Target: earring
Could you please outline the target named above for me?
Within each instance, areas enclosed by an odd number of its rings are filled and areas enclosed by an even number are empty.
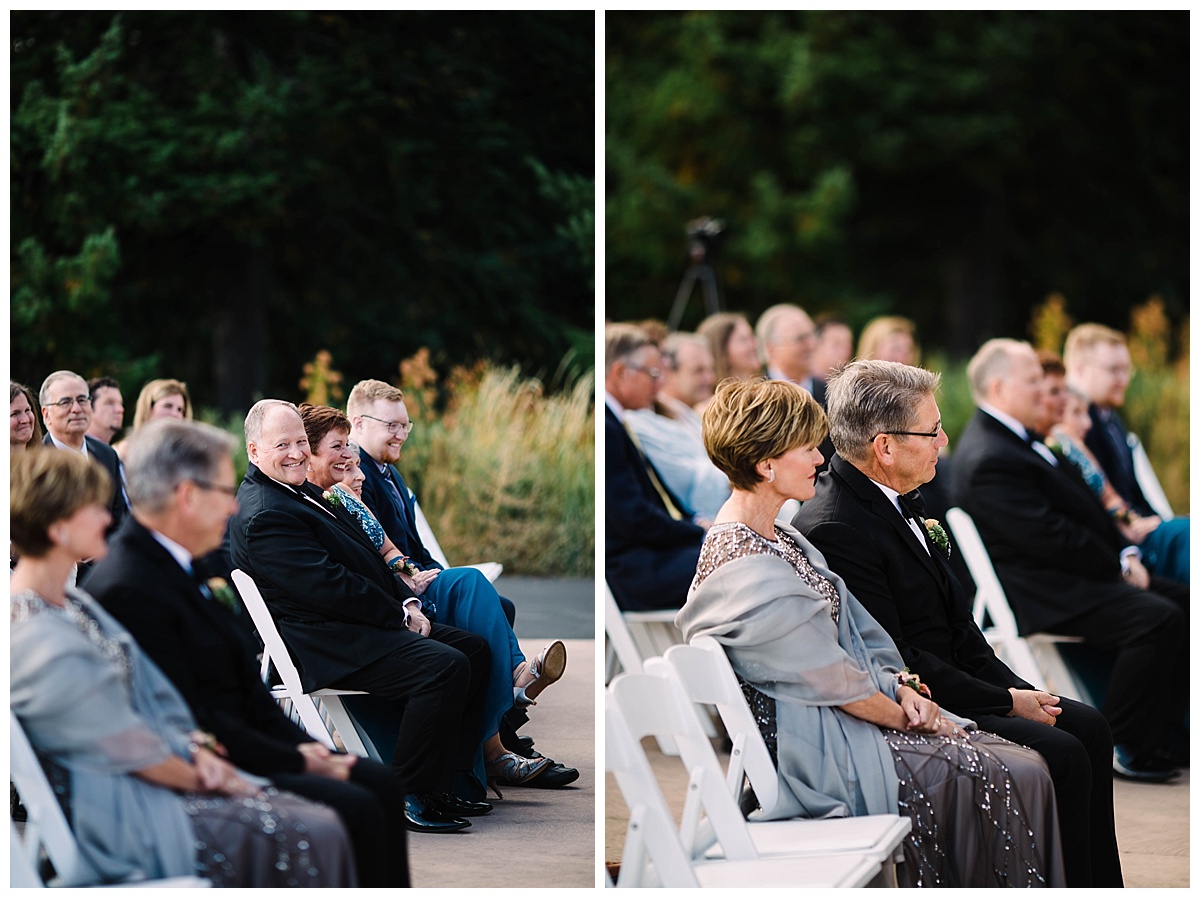
[[[775,473],[773,468],[768,468],[769,477],[767,478],[767,482],[775,482]]]

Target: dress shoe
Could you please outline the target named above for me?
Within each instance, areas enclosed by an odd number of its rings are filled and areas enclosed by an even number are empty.
[[[415,832],[436,833],[458,832],[471,826],[469,821],[444,812],[438,807],[434,793],[411,793],[405,796],[405,804],[404,815],[408,829]]]
[[[430,796],[439,810],[450,816],[464,817],[485,815],[493,810],[493,805],[485,801],[475,801],[464,799],[451,792],[434,793]]]
[[[560,788],[576,781],[579,777],[579,773],[576,768],[567,767],[551,760],[550,765],[537,776],[518,785],[536,788]]]
[[[1114,745],[1113,768],[1114,775],[1127,780],[1149,783],[1157,783],[1172,780],[1180,776],[1179,770],[1150,755],[1137,755],[1126,746]]]

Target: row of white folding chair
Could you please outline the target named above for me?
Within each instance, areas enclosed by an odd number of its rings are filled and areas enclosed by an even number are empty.
[[[673,677],[689,700],[699,705],[715,707],[732,741],[726,786],[732,798],[738,800],[746,778],[764,812],[749,818],[749,832],[758,850],[766,855],[789,850],[799,841],[815,853],[863,853],[882,864],[884,881],[895,884],[894,862],[900,858],[902,841],[911,829],[911,820],[893,814],[838,818],[793,820],[767,823],[760,818],[775,807],[779,799],[777,770],[743,695],[739,683],[720,643],[707,635],[668,650],[665,658],[647,662],[647,672]]]
[[[1081,682],[1074,677],[1057,648],[1057,644],[1082,641],[1077,637],[1042,633],[1021,636],[1012,610],[981,537],[970,515],[962,508],[952,507],[946,511],[946,519],[976,587],[973,609],[974,620],[998,656],[1021,678],[1050,692],[1090,704],[1092,699]]]
[[[320,689],[309,693],[303,689],[296,666],[253,579],[241,569],[234,569],[231,578],[264,644],[260,673],[262,680],[270,686],[270,670],[273,665],[282,682],[271,687],[272,697],[282,704],[290,703],[290,709],[299,724],[313,737],[332,749],[337,747],[333,737],[336,733],[347,752],[380,760],[380,755],[368,736],[355,723],[342,703],[340,696],[362,694],[359,690]]]
[[[10,778],[27,813],[23,827],[10,818],[10,887],[80,886],[89,884],[94,875],[82,858],[74,834],[18,718],[10,711]],[[197,877],[177,877],[121,883],[120,887],[209,887],[211,881]],[[44,861],[48,861],[54,872],[47,882],[40,873]],[[154,821],[145,821],[151,827]]]
[[[802,834],[796,833],[791,854],[760,855],[734,800],[726,788],[716,756],[698,724],[693,708],[674,677],[651,673],[623,673],[614,678],[606,693],[606,769],[614,775],[630,812],[617,887],[863,887],[879,876],[882,864],[865,855],[850,853],[822,853],[805,850]],[[681,826],[677,829],[640,740],[649,735],[671,734],[678,743],[690,776]],[[702,837],[707,824],[711,826],[712,840]],[[720,856],[709,856],[708,850],[719,845]]]

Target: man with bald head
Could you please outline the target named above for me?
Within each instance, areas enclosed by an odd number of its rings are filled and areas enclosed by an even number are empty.
[[[1033,429],[1042,401],[1042,369],[1036,353],[1028,343],[996,338],[984,344],[968,364],[968,379],[978,409],[958,442],[952,476],[956,501],[974,518],[1023,634],[1043,632],[1080,636],[1088,642],[1117,652],[1103,709],[1115,742],[1113,769],[1119,777],[1157,783],[1177,777],[1180,758],[1163,752],[1163,740],[1187,711],[1188,590],[1169,581],[1151,580],[1134,547],[1128,545],[1103,507],[1074,467],[1050,451]]]
[[[237,495],[238,508],[229,523],[229,543],[233,563],[253,578],[297,664],[305,691],[329,687],[362,691],[405,703],[392,764],[406,791],[405,816],[410,829],[425,832],[454,832],[470,825],[462,816],[490,812],[490,804],[461,800],[451,792],[454,772],[472,770],[490,660],[488,644],[480,636],[426,620],[412,591],[394,575],[354,517],[340,504],[326,503],[321,490],[306,481],[310,450],[302,418],[293,403],[268,398],[253,405],[244,424],[249,467]]]
[[[80,375],[68,370],[60,370],[49,375],[44,382],[38,395],[46,434],[43,441],[44,445],[77,452],[99,464],[108,472],[114,485],[114,491],[108,507],[112,518],[105,535],[112,535],[129,513],[122,485],[120,461],[115,451],[105,443],[88,434],[93,412],[91,398],[87,382]]]

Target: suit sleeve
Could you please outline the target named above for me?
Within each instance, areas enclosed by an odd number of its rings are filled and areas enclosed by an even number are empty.
[[[897,597],[892,595],[883,554],[872,540],[859,529],[840,522],[827,522],[816,525],[805,534],[825,557],[830,568],[843,578],[849,590],[893,639],[907,667],[918,674],[929,687],[934,701],[954,711],[1006,714],[1012,709],[1012,701],[1007,689],[982,680],[931,653],[923,651],[905,640],[897,608]],[[994,658],[994,654],[984,641],[983,649]]]
[[[241,556],[252,558],[256,578],[287,594],[291,601],[327,618],[397,630],[404,630],[404,612],[400,599],[388,594],[376,583],[334,559],[300,517],[268,508],[254,514],[243,525],[243,544],[235,547],[235,561]],[[398,587],[405,586],[397,580]]]

